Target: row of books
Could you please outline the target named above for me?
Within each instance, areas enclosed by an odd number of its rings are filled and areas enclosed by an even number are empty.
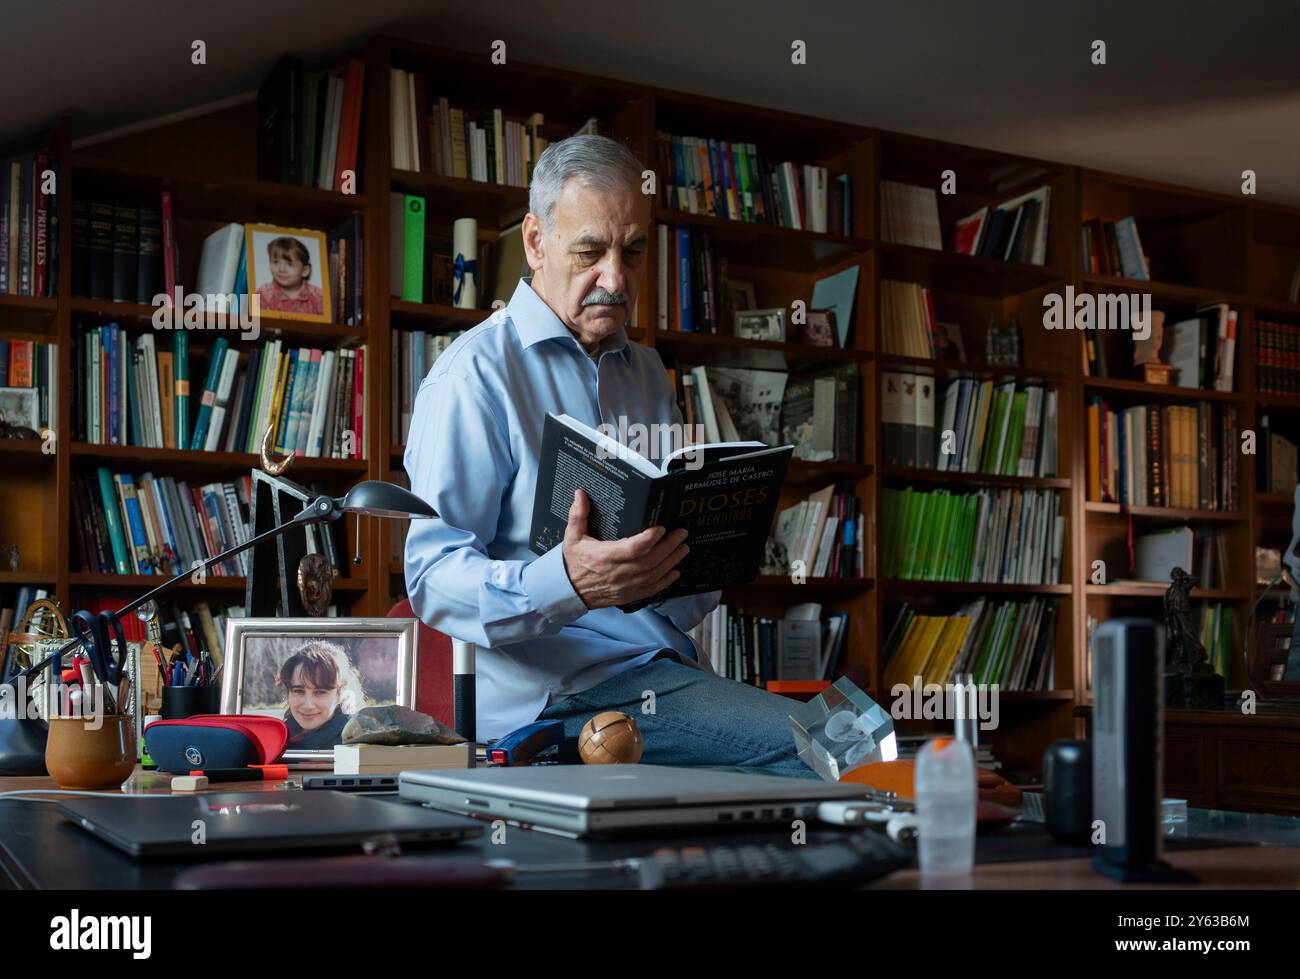
[[[1050,219],[1050,187],[1045,185],[1029,193],[1019,195],[992,208],[986,206],[955,222],[949,249],[955,253],[1040,265],[1046,264],[1047,236]]]
[[[1212,302],[1198,305],[1194,310],[1150,310],[1152,334],[1162,336],[1158,354],[1160,362],[1173,367],[1171,384],[1182,387],[1230,392],[1235,389],[1235,372],[1238,314],[1228,303]],[[1107,302],[1098,300],[1096,329],[1083,332],[1085,376],[1106,377],[1114,376],[1108,363],[1106,330],[1129,331],[1130,323],[1111,323]],[[1131,353],[1125,344],[1124,362],[1129,364]],[[1131,306],[1121,316],[1137,317]]]
[[[1143,250],[1136,222],[1131,215],[1115,221],[1104,221],[1100,218],[1093,218],[1085,222],[1082,227],[1083,264],[1085,271],[1091,274],[1112,275],[1145,281],[1151,279],[1148,259]]]
[[[299,58],[282,57],[258,91],[258,119],[257,170],[259,179],[353,193],[359,192],[358,172],[365,65],[360,59],[351,59],[343,68],[307,73]],[[350,188],[344,178],[348,171],[355,175]]]
[[[788,609],[784,618],[777,619],[748,613],[741,608],[720,604],[697,626],[688,633],[701,657],[707,657],[716,675],[759,687],[771,680],[811,680],[830,679],[840,664],[848,632],[848,614],[844,612],[823,613],[818,603],[806,603]]]
[[[1292,496],[1298,481],[1297,456],[1297,445],[1293,440],[1277,432],[1270,415],[1262,414],[1260,420],[1259,440],[1257,446],[1259,461],[1259,486],[1261,491]]]
[[[657,132],[655,148],[661,206],[696,214],[802,230],[848,236],[852,234],[851,181],[849,174],[830,174],[826,167],[788,162],[772,163],[761,156],[754,144]]]
[[[49,159],[47,148],[41,148],[29,155],[0,160],[0,294],[52,298],[56,296],[59,264],[58,233],[58,163]]]
[[[455,244],[450,240],[429,235],[434,229],[427,216],[427,200],[423,196],[391,192],[389,198],[389,294],[406,302],[452,305],[458,285],[455,275]],[[521,277],[527,270],[522,238],[522,222],[516,222],[499,233],[494,241],[475,241],[476,254],[463,256],[476,264],[464,281],[473,285],[476,308],[491,309],[495,300],[508,303]]]
[[[0,413],[8,424],[30,428],[38,433],[43,429],[56,430],[60,409],[58,355],[58,344],[18,339],[8,340],[0,339],[0,386],[12,389],[0,393]]]
[[[251,538],[251,477],[191,486],[186,480],[146,473],[137,476],[100,466],[92,473],[74,472],[72,482],[73,538],[76,563],[83,572],[172,576]],[[307,527],[307,553],[324,553],[337,573],[340,563],[338,548],[326,524]],[[252,556],[249,550],[214,565],[206,574],[217,576],[247,576]]]
[[[92,200],[74,198],[71,209],[72,291],[76,296],[149,304],[164,290],[170,295],[174,287],[177,253],[169,192],[163,191],[157,204],[143,202],[138,198],[113,200],[102,198]],[[173,275],[166,275],[169,259]]]
[[[936,439],[934,400],[935,378],[925,374],[886,372],[882,374],[882,433],[885,465],[1017,477],[1048,477],[1056,475],[1058,450],[1058,391],[1039,385],[965,377],[950,379],[944,393],[940,425]]]
[[[543,113],[536,112],[521,120],[507,117],[501,109],[488,109],[477,112],[451,106],[447,97],[440,97],[431,106],[423,74],[390,68],[392,117],[391,136],[392,165],[395,170],[424,172],[517,187],[527,187],[536,162],[548,144]]]
[[[1096,395],[1087,401],[1088,501],[1129,505],[1234,511],[1238,508],[1238,425],[1235,405],[1215,406],[1203,401],[1192,405],[1140,405],[1112,411],[1107,401]]]
[[[1237,647],[1235,636],[1235,613],[1232,605],[1224,602],[1201,601],[1193,610],[1193,628],[1207,654],[1207,662],[1230,685],[1232,681],[1232,658]],[[1086,658],[1085,671],[1085,683],[1088,689],[1093,689],[1093,664],[1095,632],[1101,620],[1090,614],[1085,619]],[[1152,620],[1157,632],[1163,632],[1167,629],[1164,621]]]
[[[308,317],[327,317],[330,323],[362,326],[364,309],[363,217],[354,213],[329,233],[303,229],[277,229],[261,225],[227,224],[208,235],[202,245],[194,291],[205,297],[222,297],[216,300],[205,299],[205,307],[214,312],[239,312],[253,292],[259,293],[261,313],[299,314]],[[299,264],[300,276],[297,286],[284,286],[268,278],[259,284],[257,271],[250,277],[249,262],[267,274],[262,255],[255,253],[286,236],[295,238],[307,250],[308,261]],[[323,268],[311,260],[315,245],[323,236],[326,249]]]
[[[191,361],[187,331],[172,331],[171,349],[161,349],[152,331],[132,337],[116,323],[86,329],[77,335],[74,394],[74,439],[88,443],[229,452],[259,452],[267,426],[275,426],[274,447],[278,453],[331,458],[361,458],[367,435],[366,397],[369,383],[367,345],[341,349],[285,348],[283,340],[272,340],[248,350],[246,356],[220,336],[213,344],[200,397],[190,396]]]
[[[886,578],[958,582],[1010,583],[1035,585],[1059,583],[1065,520],[1059,494],[1050,490],[986,489],[966,494],[954,494],[946,490],[919,491],[910,487],[902,489],[885,488],[883,516],[884,548],[882,563]]]
[[[801,570],[804,578],[860,578],[865,575],[864,524],[861,502],[849,486],[828,485],[798,503],[778,512],[774,539],[784,550],[786,561],[784,573],[795,575]]]
[[[919,676],[923,683],[945,685],[968,673],[977,685],[997,685],[1002,690],[1048,691],[1054,688],[1054,644],[1059,603],[1055,598],[1035,598],[1025,601],[994,602],[982,597],[968,604],[953,615],[922,615],[907,604],[901,607],[887,637],[884,649],[883,687],[890,689],[899,684],[913,686]]]
[[[941,323],[934,309],[934,295],[929,289],[914,282],[901,282],[891,279],[883,279],[880,284],[881,320],[881,345],[886,353],[901,357],[918,357],[928,360],[963,360],[965,351],[960,325],[956,323]]]
[[[1227,536],[1215,529],[1204,527],[1194,528],[1184,525],[1159,529],[1134,536],[1132,551],[1132,570],[1135,581],[1169,586],[1174,567],[1181,568],[1197,577],[1201,588],[1227,588]]]
[[[795,458],[807,461],[853,462],[856,458],[859,376],[856,363],[816,371],[797,373],[721,367],[683,367],[670,371],[684,421],[695,441],[714,442],[758,441],[768,445],[793,444]]]
[[[1259,393],[1300,395],[1300,324],[1261,320],[1256,322],[1255,330],[1256,356],[1256,384]]]
[[[408,440],[413,408],[421,383],[437,359],[464,331],[436,334],[419,331],[395,330],[391,347],[391,377],[396,381],[390,385],[391,396],[390,413],[392,430],[396,442],[404,445]]]

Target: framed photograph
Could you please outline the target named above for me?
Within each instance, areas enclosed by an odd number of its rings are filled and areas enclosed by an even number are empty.
[[[270,225],[248,224],[245,228],[245,249],[249,293],[259,296],[260,316],[268,318],[287,318],[325,323],[332,322],[328,245],[325,234],[317,230],[284,228]]]
[[[364,707],[394,705],[415,708],[418,621],[413,618],[231,618],[227,624],[222,689],[222,712],[228,714],[257,714],[282,718],[290,731],[284,762],[322,761],[332,759],[334,745],[342,743],[342,732],[351,716]]]
[[[735,314],[734,334],[737,338],[784,342],[786,338],[785,325],[785,308],[775,308],[775,309],[739,311]]]
[[[39,433],[39,389],[23,387],[0,387],[0,419],[12,426],[25,427]]]
[[[753,310],[757,306],[755,285],[752,281],[728,278],[726,282],[726,300],[732,310],[738,312]]]
[[[808,309],[805,321],[801,328],[801,342],[814,346],[833,347],[837,346],[837,338],[835,318],[835,313],[833,309]]]

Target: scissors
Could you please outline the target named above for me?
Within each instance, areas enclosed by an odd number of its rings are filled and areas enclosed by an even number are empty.
[[[105,611],[92,618],[91,612],[77,611],[72,618],[73,635],[83,643],[90,657],[92,669],[102,682],[115,690],[125,673],[127,658],[127,645],[121,623],[113,613]],[[114,639],[117,645],[116,656],[113,649]]]

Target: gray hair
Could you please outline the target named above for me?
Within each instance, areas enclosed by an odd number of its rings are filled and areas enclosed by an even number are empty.
[[[529,210],[539,217],[544,230],[549,231],[553,224],[554,211],[568,178],[576,179],[583,185],[611,192],[638,185],[642,175],[642,165],[627,147],[613,139],[595,134],[580,134],[550,144],[537,161],[531,180],[529,194]]]

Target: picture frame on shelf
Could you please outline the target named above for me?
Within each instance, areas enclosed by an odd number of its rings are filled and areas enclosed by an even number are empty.
[[[802,343],[813,346],[826,347],[833,347],[837,346],[835,310],[829,309],[808,309],[804,323],[800,327],[800,339]]]
[[[249,294],[258,296],[259,316],[271,319],[291,319],[328,324],[332,322],[332,300],[329,270],[329,251],[325,233],[321,231],[260,224],[249,224],[244,227]]]
[[[759,310],[737,311],[735,315],[734,334],[737,338],[754,340],[784,342],[786,338],[786,321],[784,308]]]
[[[290,731],[284,762],[322,762],[332,759],[334,745],[342,742],[342,731],[350,717],[364,707],[394,705],[415,708],[418,643],[417,619],[411,618],[231,618],[227,624],[222,691],[222,713],[273,716],[284,720]]]
[[[39,389],[34,387],[0,387],[0,422],[12,427],[27,428],[39,434]]]

